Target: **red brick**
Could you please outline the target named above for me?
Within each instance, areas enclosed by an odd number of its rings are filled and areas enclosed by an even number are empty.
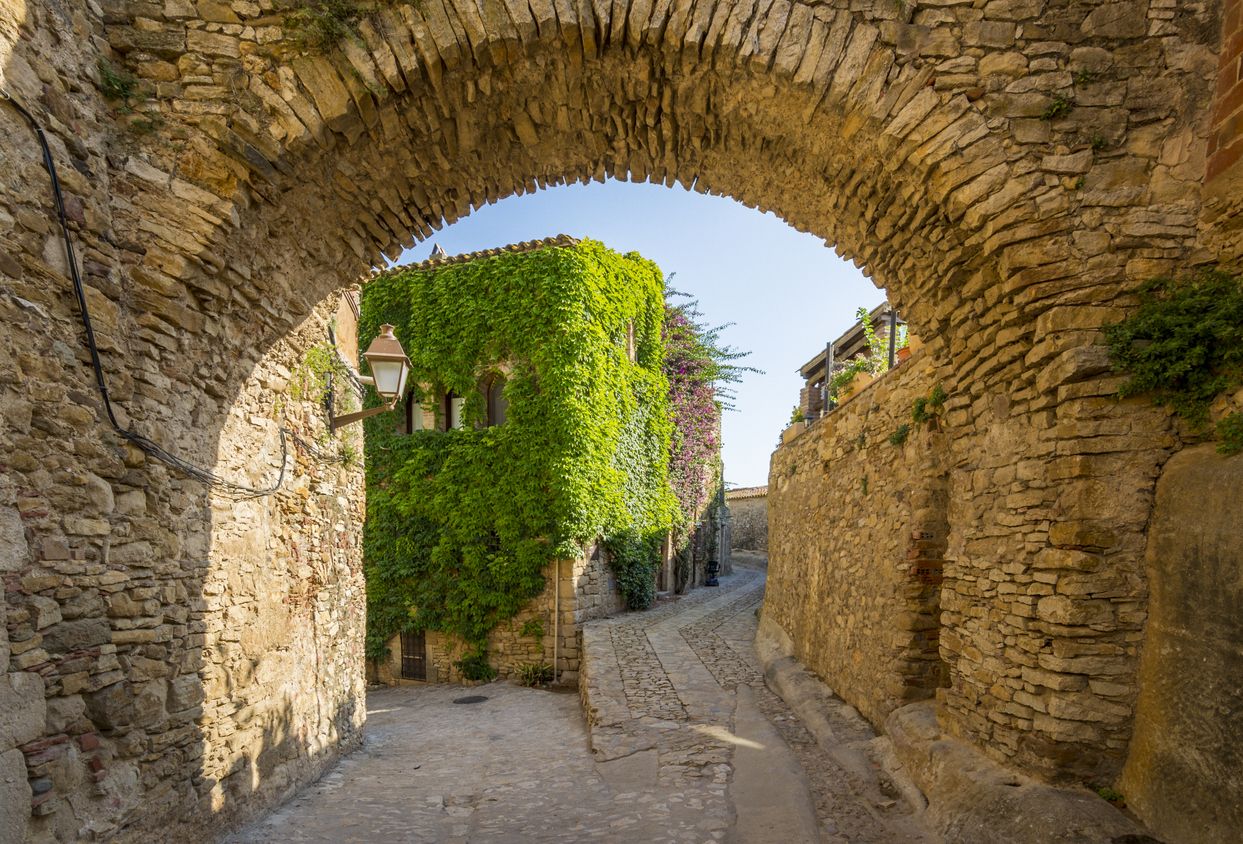
[[[86,733],[78,737],[77,741],[79,746],[82,751],[87,752],[92,751],[99,748],[101,743],[97,734],[93,733]]]
[[[1217,101],[1215,110],[1214,124],[1223,124],[1228,117],[1236,113],[1243,104],[1243,82],[1239,82],[1226,94]]]
[[[1230,147],[1220,150],[1209,159],[1206,174],[1206,181],[1210,181],[1229,169],[1243,157],[1243,137]]]

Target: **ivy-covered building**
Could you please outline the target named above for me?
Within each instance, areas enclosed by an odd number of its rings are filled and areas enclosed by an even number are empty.
[[[588,619],[650,604],[678,509],[668,473],[672,426],[662,330],[665,312],[663,277],[656,265],[634,254],[621,255],[594,241],[561,236],[467,255],[435,258],[375,274],[362,288],[358,341],[365,348],[383,323],[391,324],[412,361],[412,390],[399,411],[369,419],[366,430],[367,514],[364,545],[368,595],[368,650],[379,679],[452,680],[555,670],[562,682],[572,680],[578,668],[577,627]]]

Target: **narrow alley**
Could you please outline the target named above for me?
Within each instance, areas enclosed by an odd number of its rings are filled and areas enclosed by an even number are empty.
[[[586,724],[579,699],[574,694],[533,690],[499,682],[471,689],[453,685],[372,690],[364,746],[272,814],[229,838],[229,844],[336,842],[713,842],[915,842],[929,840],[898,795],[867,761],[842,765],[842,750],[820,747],[780,698],[767,689],[752,643],[765,580],[761,557],[741,566],[716,589],[702,589],[649,610],[589,624],[584,633]],[[861,718],[835,725],[835,733],[856,739],[869,731]],[[488,698],[475,704],[454,702],[476,695]]]

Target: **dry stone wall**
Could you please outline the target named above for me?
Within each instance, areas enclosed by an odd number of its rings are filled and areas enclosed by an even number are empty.
[[[942,597],[943,728],[1045,777],[1108,778],[1117,773],[1130,739],[1146,600],[1145,535],[1158,469],[1180,442],[1164,414],[1114,400],[1098,328],[1130,306],[1135,286],[1156,272],[1240,254],[1238,193],[1203,185],[1221,48],[1222,3],[1165,1],[993,0],[986,2],[559,4],[380,3],[340,45],[299,55],[272,2],[75,4],[0,0],[0,81],[46,126],[120,418],[200,464],[224,468],[237,436],[271,434],[229,422],[257,367],[332,292],[415,239],[489,201],[549,184],[617,176],[725,193],[822,237],[866,268],[925,339],[950,396],[949,544]],[[211,566],[219,508],[202,488],[123,446],[105,424],[85,358],[38,147],[16,112],[0,101],[0,464],[0,507],[17,513],[22,539],[4,565],[9,684],[32,724],[44,699],[44,731],[25,759],[33,838],[121,824],[132,839],[156,840],[177,816],[200,818],[195,833],[210,834],[213,783],[197,780],[203,765],[239,784],[259,769],[240,762],[241,741],[214,731],[206,763],[196,704],[171,686],[203,668],[195,606]],[[122,743],[106,702],[54,704],[121,684],[141,714]],[[101,60],[138,78],[127,103],[102,76]],[[278,533],[259,561],[292,558],[292,533]],[[24,726],[0,737],[3,765],[27,742]],[[245,599],[258,574],[226,578],[223,587]],[[288,507],[310,511],[325,482]],[[250,703],[220,719],[246,719]]]
[[[359,738],[365,710],[361,666],[364,598],[359,552],[363,483],[359,465],[339,462],[343,443],[314,444],[325,432],[320,403],[289,397],[305,349],[326,341],[327,305],[263,357],[234,401],[219,434],[221,446],[211,465],[225,478],[262,488],[274,482],[284,459],[287,479],[276,495],[253,498],[205,491],[129,447],[116,444],[57,453],[33,448],[38,438],[17,441],[6,468],[4,516],[6,665],[19,670],[0,681],[5,716],[0,736],[5,778],[4,840],[73,840],[83,835],[149,842],[202,840],[313,778]],[[64,397],[65,411],[97,425],[95,395],[83,392]],[[30,431],[48,408],[28,406]],[[341,438],[360,454],[361,438],[353,431]],[[158,369],[138,377],[165,388]],[[5,359],[34,360],[38,347]],[[169,447],[179,449],[178,432],[167,431]],[[291,431],[282,452],[280,427]]]
[[[947,678],[939,653],[941,560],[948,542],[948,433],[927,425],[910,425],[914,399],[928,395],[937,381],[929,358],[920,352],[773,453],[768,490],[770,528],[768,582],[763,610],[765,621],[777,623],[794,643],[794,655],[878,727],[897,706],[933,696]],[[903,423],[911,426],[905,443],[895,446],[888,439]]]

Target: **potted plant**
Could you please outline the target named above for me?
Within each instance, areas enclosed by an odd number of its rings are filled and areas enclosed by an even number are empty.
[[[911,338],[907,326],[899,326],[896,344],[896,358],[898,362],[905,362],[913,354],[913,350],[911,346]]]

